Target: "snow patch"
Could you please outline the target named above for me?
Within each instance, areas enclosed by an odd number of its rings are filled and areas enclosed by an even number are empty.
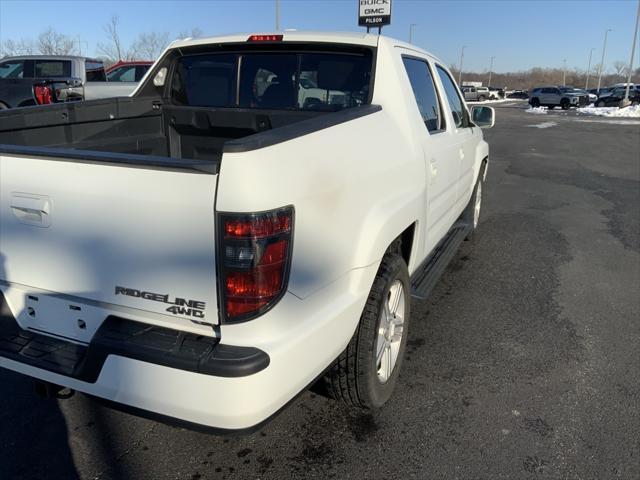
[[[512,102],[520,100],[521,99],[510,99],[504,98],[498,100],[494,99],[486,100],[479,102],[481,101],[467,101],[468,104],[494,104],[499,103]]]
[[[622,108],[616,107],[595,107],[591,105],[587,107],[577,109],[578,114],[601,116],[611,118],[611,117],[624,118],[640,118],[640,105],[635,105]]]
[[[548,107],[542,106],[538,107],[531,107],[524,111],[527,113],[538,114],[547,114],[548,112]]]
[[[549,121],[551,122],[545,122],[538,124],[531,125],[527,125],[528,127],[532,127],[536,128],[543,129],[554,127],[558,125],[556,122]]]

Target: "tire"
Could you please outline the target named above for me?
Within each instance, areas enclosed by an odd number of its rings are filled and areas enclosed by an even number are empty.
[[[376,409],[382,407],[392,395],[401,367],[406,347],[410,313],[410,282],[407,266],[400,254],[400,243],[396,242],[384,256],[375,278],[357,328],[346,349],[341,353],[324,378],[325,391],[331,397],[354,407],[362,409]],[[395,325],[383,335],[382,330],[385,325]],[[394,312],[393,317],[385,316],[385,310]],[[377,348],[380,353],[381,362],[377,361]],[[385,322],[387,318],[391,319],[390,323]],[[390,340],[388,349],[386,343]],[[391,362],[385,363],[388,358]],[[390,302],[395,302],[396,307]]]
[[[466,242],[472,240],[479,224],[482,202],[482,191],[484,171],[484,166],[479,175],[479,177],[475,186],[470,200],[462,216],[465,222],[469,223],[472,227],[469,233],[465,238]]]
[[[485,101],[486,99],[487,98],[483,95],[481,95],[478,97],[478,101],[481,102]]]
[[[562,99],[560,105],[562,109],[563,110],[567,110],[570,108],[570,104],[569,100],[566,99]]]
[[[540,107],[540,100],[537,98],[532,98],[530,102],[531,106],[534,108],[536,108]]]
[[[597,108],[601,108],[605,106],[605,102],[601,100],[598,100],[595,104],[595,105]]]

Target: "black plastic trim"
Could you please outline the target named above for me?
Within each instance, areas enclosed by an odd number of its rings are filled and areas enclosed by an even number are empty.
[[[34,147],[0,144],[0,154],[9,154],[26,156],[58,161],[76,163],[89,163],[93,164],[140,168],[155,170],[165,170],[203,174],[210,174],[214,175],[218,173],[219,161],[207,161],[179,160],[168,157],[152,156],[71,149],[44,147]]]
[[[69,341],[22,328],[17,323],[8,306],[4,297],[0,291],[0,356],[49,371],[91,383],[96,382],[108,356],[114,355],[205,375],[232,378],[249,376],[265,369],[270,364],[270,357],[264,352],[256,348],[221,344],[219,338],[200,335],[151,325],[114,316],[107,317],[88,345]]]
[[[330,113],[275,129],[262,132],[243,138],[224,143],[223,153],[238,153],[251,151],[271,146],[328,128],[381,111],[382,107],[378,105],[369,104],[364,106],[350,108]]]

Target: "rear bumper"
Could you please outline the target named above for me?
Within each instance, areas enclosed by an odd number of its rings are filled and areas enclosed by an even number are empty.
[[[191,345],[196,339],[183,332],[158,330],[153,326],[146,341],[137,334],[135,342],[128,339],[117,340],[113,333],[146,325],[121,319],[104,321],[105,328],[87,347],[22,330],[12,334],[16,343],[26,343],[20,348],[7,339],[7,322],[11,321],[18,328],[5,303],[3,320],[5,337],[0,338],[0,366],[47,382],[66,387],[121,405],[139,414],[143,411],[155,417],[166,417],[194,426],[226,430],[250,429],[270,418],[322,373],[345,347],[354,331],[368,293],[359,289],[363,277],[374,277],[377,265],[354,271],[303,301],[288,293],[276,307],[262,317],[246,324],[223,326],[221,337],[234,346],[225,344],[212,337],[204,337],[209,345]],[[35,349],[47,350],[38,345],[43,341],[50,346],[71,345],[71,348],[59,348],[57,354],[35,360],[29,356],[27,342]],[[206,348],[210,354],[199,354],[196,362],[194,352]],[[181,335],[182,342],[175,341]]]
[[[265,369],[269,363],[269,356],[257,348],[224,345],[219,343],[219,339],[146,324],[110,315],[102,324],[87,346],[21,328],[8,308],[4,295],[0,291],[0,356],[23,363],[90,383],[96,383],[108,356],[114,355],[201,374],[233,378],[247,376]]]

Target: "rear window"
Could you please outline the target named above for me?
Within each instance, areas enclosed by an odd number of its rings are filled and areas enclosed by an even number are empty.
[[[103,63],[98,61],[85,61],[86,77],[86,82],[106,82],[107,80],[105,71]]]
[[[42,78],[69,77],[71,76],[71,61],[55,60],[35,60],[35,78]]]
[[[172,98],[174,103],[181,105],[212,107],[234,107],[271,109],[332,111],[358,106],[369,102],[372,62],[371,52],[359,54],[341,53],[252,52],[248,53],[225,53],[192,55],[181,58],[172,81]]]

